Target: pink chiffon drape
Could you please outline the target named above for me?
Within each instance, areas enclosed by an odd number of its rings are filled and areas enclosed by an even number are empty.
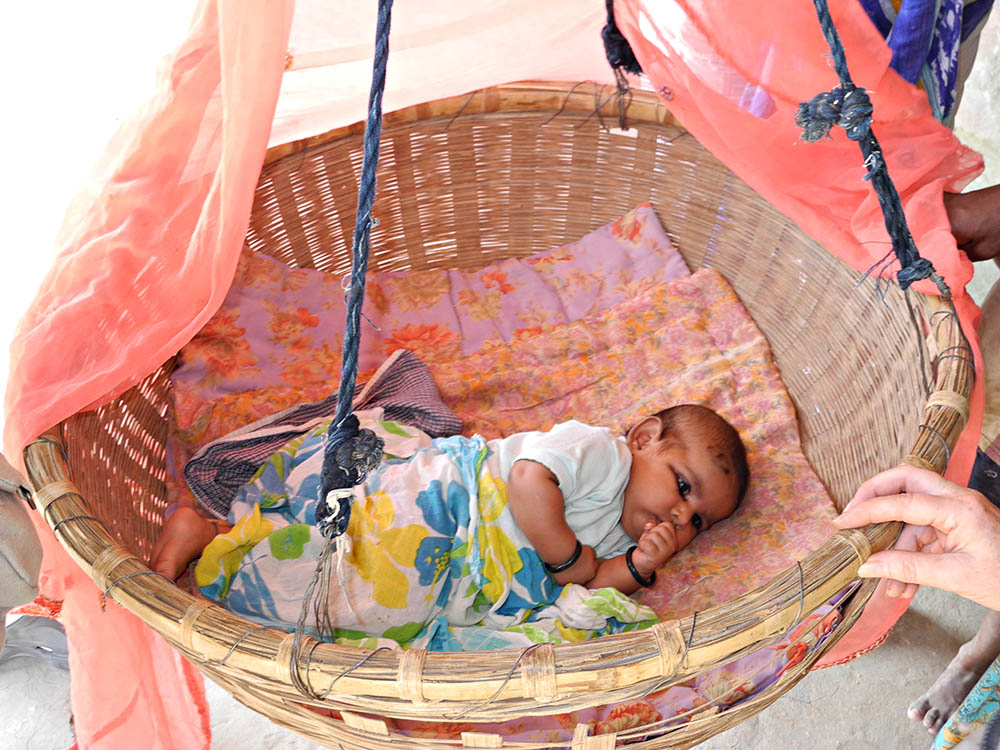
[[[167,63],[156,97],[124,125],[108,146],[95,176],[68,209],[55,263],[15,335],[6,401],[5,453],[16,461],[29,440],[77,411],[104,403],[143,378],[186,343],[221,303],[231,279],[248,221],[254,187],[266,148],[364,118],[367,107],[375,2],[337,3],[283,0],[200,0],[187,37]],[[791,116],[797,104],[836,84],[810,4],[787,0],[761,4],[665,0],[618,0],[616,15],[655,87],[687,128],[745,180],[853,267],[864,270],[884,253],[885,230],[862,170],[859,150],[839,133],[818,144],[801,143]],[[599,39],[605,8],[590,0],[481,0],[472,4],[427,0],[396,6],[385,105],[388,110],[516,79],[613,81]],[[39,519],[46,550],[44,593],[63,598],[73,671],[72,697],[79,748],[203,748],[211,742],[201,676],[135,617],[111,603],[102,613],[95,585],[79,570]],[[981,167],[979,158],[933,120],[923,95],[888,69],[889,52],[854,0],[831,2],[857,82],[873,90],[876,127],[919,247],[951,284],[963,322],[972,340],[977,309],[962,291],[972,267],[956,250],[943,209],[941,191],[958,189]],[[873,619],[855,629],[855,640],[831,658],[848,656],[882,637],[901,609],[876,598]],[[967,477],[982,414],[981,388],[977,387],[972,418],[951,463],[954,477]]]
[[[634,0],[616,3],[616,20],[650,80],[685,127],[733,171],[840,258],[860,272],[879,265],[890,246],[880,207],[864,170],[860,150],[839,127],[819,143],[802,142],[794,117],[799,104],[839,84],[812,4],[785,0],[770,3],[690,2],[683,0]],[[972,263],[957,249],[943,205],[943,192],[958,192],[982,170],[982,156],[962,145],[948,129],[933,119],[926,95],[889,68],[891,53],[857,1],[829,2],[855,84],[869,90],[875,111],[873,124],[917,247],[949,284],[964,330],[974,349],[978,373],[983,372],[977,337],[979,310],[964,289],[972,275]],[[877,646],[909,604],[908,600],[887,599],[880,588],[858,623],[822,660],[820,666],[831,665]],[[973,389],[970,418],[952,456],[946,476],[962,485],[968,480],[982,424],[984,400],[981,376]],[[930,280],[914,285],[920,292],[937,293]]]
[[[113,136],[91,182],[70,205],[59,239],[57,259],[19,327],[11,352],[12,367],[6,398],[5,453],[14,460],[32,437],[75,412],[104,402],[122,392],[176,352],[208,319],[227,291],[245,233],[255,185],[267,145],[282,75],[293,4],[260,0],[204,0],[197,9],[186,38],[164,68],[156,96]],[[138,618],[111,602],[102,612],[98,588],[59,545],[50,529],[35,515],[44,550],[42,593],[63,600],[63,619],[70,645],[71,697],[78,748],[209,748],[210,724],[201,674]]]

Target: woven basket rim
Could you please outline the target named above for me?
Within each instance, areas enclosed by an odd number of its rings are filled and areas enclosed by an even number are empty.
[[[443,702],[495,699],[521,705],[524,714],[559,713],[610,702],[602,685],[624,686],[615,699],[645,694],[669,677],[673,682],[696,673],[701,666],[757,648],[786,634],[803,616],[851,584],[859,566],[871,552],[890,546],[900,525],[882,524],[850,532],[839,532],[822,547],[768,583],[728,603],[644,630],[577,643],[542,646],[546,658],[533,660],[531,669],[515,669],[523,651],[428,652],[418,674],[401,673],[404,651],[381,652],[356,665],[369,651],[326,643],[302,649],[311,662],[298,664],[318,693],[332,688],[331,696],[365,696],[384,701],[381,713],[406,717],[416,683],[420,699]],[[264,681],[288,683],[291,666],[290,634],[274,629],[264,630],[215,604],[208,604],[153,574],[98,524],[86,519],[60,525],[57,534],[70,553],[111,597],[134,612],[191,658],[230,674],[234,669]],[[471,117],[497,112],[592,111],[594,91],[577,85],[533,81],[499,86],[412,107],[386,115],[386,126],[439,118]],[[938,439],[953,447],[963,426],[974,372],[970,360],[955,356],[939,362],[934,385],[915,444],[904,462],[941,472]],[[23,455],[47,521],[53,526],[71,515],[86,515],[87,503],[71,480],[58,426],[27,446]],[[917,294],[917,303],[930,312],[940,351],[964,342],[956,315],[940,300]],[[364,125],[360,123],[268,150],[266,165],[337,139],[360,136]],[[628,111],[629,120],[677,126],[666,106],[654,93],[636,91]],[[445,681],[481,659],[492,663],[491,676],[474,676],[456,683]],[[180,615],[153,616],[144,604],[150,596],[167,603],[163,609]],[[464,714],[465,721],[494,719],[487,706]],[[863,585],[859,594],[862,606],[875,586]],[[746,609],[734,623],[726,618],[734,610]],[[615,113],[612,101],[605,106],[607,116]],[[775,598],[784,598],[784,606],[774,609]],[[554,688],[559,700],[544,691]]]

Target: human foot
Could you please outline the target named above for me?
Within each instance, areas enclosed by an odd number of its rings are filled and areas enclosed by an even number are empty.
[[[990,663],[990,659],[983,660],[980,654],[970,653],[974,651],[974,642],[970,641],[962,646],[949,665],[935,681],[927,692],[912,703],[907,710],[908,717],[914,721],[921,721],[931,734],[936,734],[970,691]]]
[[[151,569],[175,580],[184,572],[190,562],[200,556],[203,549],[218,533],[216,526],[209,520],[203,517],[192,508],[182,507],[176,510],[166,522],[152,552],[149,565]]]

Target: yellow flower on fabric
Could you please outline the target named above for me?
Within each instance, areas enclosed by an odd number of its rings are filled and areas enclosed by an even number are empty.
[[[496,477],[484,470],[480,475],[479,492],[479,510],[482,521],[488,523],[492,523],[499,519],[508,504],[508,497],[507,486],[502,478]]]
[[[480,552],[483,562],[483,574],[486,580],[482,592],[494,603],[504,598],[510,586],[509,581],[524,566],[517,547],[496,523],[500,518],[508,506],[507,486],[502,478],[494,476],[484,469],[480,475],[478,502],[480,518],[478,537]]]
[[[224,576],[224,584],[219,594],[220,598],[225,598],[231,578],[239,568],[246,554],[258,543],[267,537],[274,529],[273,523],[261,516],[259,505],[255,504],[252,512],[239,520],[230,531],[215,537],[205,548],[194,572],[196,582],[199,587],[207,587],[219,579],[220,574]]]
[[[373,599],[382,606],[398,609],[406,608],[409,589],[408,577],[396,566],[415,569],[417,551],[424,538],[428,536],[428,529],[419,525],[409,525],[399,528],[391,528],[395,515],[395,509],[389,496],[381,489],[353,506],[347,532],[353,541],[351,559],[361,577],[373,585]]]
[[[561,620],[556,619],[555,624],[564,641],[571,642],[578,642],[586,640],[592,636],[591,631],[569,627],[564,625]]]
[[[471,289],[464,289],[459,291],[457,298],[458,304],[468,316],[474,320],[492,320],[501,318],[503,300],[501,291],[488,289],[481,294]]]
[[[483,594],[493,603],[501,601],[509,590],[511,581],[523,565],[518,549],[502,529],[495,525],[491,525],[482,517],[478,533],[478,538],[483,565],[484,584],[482,590]]]
[[[427,271],[410,272],[404,276],[392,278],[386,282],[393,301],[398,309],[405,312],[427,308],[435,305],[449,292],[451,285],[449,277],[435,269]]]

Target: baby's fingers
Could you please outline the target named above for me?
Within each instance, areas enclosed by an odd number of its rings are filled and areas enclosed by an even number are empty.
[[[637,552],[644,554],[652,562],[664,561],[676,551],[676,537],[672,526],[661,523],[640,537],[637,547]]]

